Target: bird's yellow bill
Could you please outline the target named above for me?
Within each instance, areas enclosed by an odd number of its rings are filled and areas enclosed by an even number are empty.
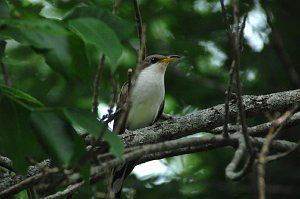
[[[164,63],[168,63],[177,59],[179,57],[173,56],[175,57],[168,57],[160,61],[160,62]]]

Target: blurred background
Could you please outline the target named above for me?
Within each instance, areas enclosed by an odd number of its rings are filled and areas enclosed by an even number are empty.
[[[120,48],[120,55],[114,59],[113,55],[107,58],[100,85],[100,115],[106,114],[112,96],[112,76],[115,80],[118,91],[126,80],[127,69],[135,67],[136,61],[136,52],[139,46],[133,9],[131,1],[121,0],[118,16],[112,16],[113,0],[1,0],[0,5],[0,28],[1,64],[6,67],[9,79],[6,80],[8,84],[33,96],[48,107],[74,107],[87,110],[91,109],[93,83],[100,53],[106,51],[82,39],[74,27],[74,20],[89,17],[99,19],[115,34],[118,45],[112,51]],[[169,66],[165,77],[166,95],[165,112],[174,115],[183,115],[198,109],[204,109],[224,102],[231,61],[231,47],[225,29],[219,0],[139,0],[139,4],[143,22],[146,28],[146,40],[147,54],[177,54],[182,57],[179,61]],[[300,47],[299,37],[300,33],[300,1],[294,0],[246,0],[240,2],[240,16],[247,16],[241,58],[241,82],[243,94],[259,95],[299,88],[300,61],[299,57]],[[125,183],[127,193],[132,188],[136,190],[136,198],[150,199],[157,198],[171,199],[180,198],[196,199],[203,198],[257,198],[257,180],[256,169],[239,182],[233,182],[226,179],[224,170],[235,152],[230,148],[223,148],[217,150],[195,154],[180,156],[152,162],[138,167]],[[266,170],[267,195],[273,199],[300,198],[300,161],[299,156],[294,154],[267,165]],[[295,141],[300,128],[295,127],[283,132],[285,139]],[[269,121],[267,114],[255,119],[247,120],[249,126]],[[224,0],[229,16],[229,23],[233,22],[231,0]],[[8,116],[2,103],[0,111],[3,118]],[[87,198],[86,192],[82,191],[75,198]],[[0,83],[4,82],[4,76],[0,74]],[[97,185],[91,189],[97,191]]]

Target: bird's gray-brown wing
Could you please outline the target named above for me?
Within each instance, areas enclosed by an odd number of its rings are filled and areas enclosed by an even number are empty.
[[[126,114],[124,108],[126,101],[127,103],[128,93],[128,82],[127,82],[122,86],[121,91],[118,100],[116,109],[115,114],[116,114],[115,117],[114,121],[113,130],[116,131],[116,130],[119,131],[115,133],[122,134],[125,132],[126,125],[126,121],[127,115],[123,115]]]
[[[164,99],[161,104],[157,115],[153,123],[157,122],[161,116],[163,112],[164,108]]]

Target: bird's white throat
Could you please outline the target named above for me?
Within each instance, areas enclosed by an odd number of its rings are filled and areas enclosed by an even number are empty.
[[[145,127],[152,124],[157,116],[161,105],[164,99],[165,94],[164,77],[167,64],[163,63],[156,63],[142,70],[138,76],[134,86],[132,89],[131,97],[130,98],[131,104],[126,124],[126,127],[131,130],[135,130],[136,129]]]

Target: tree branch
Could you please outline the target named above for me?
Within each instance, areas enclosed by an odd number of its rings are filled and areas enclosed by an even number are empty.
[[[83,186],[84,182],[85,181],[81,181],[81,182],[76,183],[68,186],[67,188],[62,191],[58,191],[57,193],[44,197],[43,199],[55,199],[62,198],[74,193],[76,191],[81,187]]]
[[[299,88],[300,86],[300,77],[296,69],[299,66],[295,66],[290,57],[285,47],[281,36],[274,26],[272,22],[271,15],[270,11],[268,10],[266,5],[266,1],[261,1],[264,3],[262,4],[266,15],[267,21],[268,24],[272,31],[271,34],[271,40],[273,45],[272,45],[274,50],[278,56],[279,60],[282,64],[282,66],[286,67],[291,81],[295,88]]]
[[[139,46],[137,63],[136,72],[140,71],[141,64],[144,59],[145,59],[146,53],[146,49],[145,40],[146,42],[145,35],[145,27],[143,26],[142,19],[140,12],[139,6],[138,5],[137,0],[132,0],[133,5],[135,13],[135,17],[137,26],[137,30],[139,39]]]
[[[240,29],[239,25],[240,21],[239,10],[239,0],[234,0],[233,3],[234,21],[235,29],[234,38],[234,42],[232,47],[234,50],[234,60],[235,65],[234,69],[235,75],[236,85],[237,99],[237,103],[239,112],[239,123],[241,124],[242,128],[242,133],[244,136],[245,141],[247,149],[249,154],[252,154],[253,149],[249,140],[249,136],[247,130],[246,117],[244,108],[242,102],[242,97],[241,99],[242,93],[241,94],[240,75],[240,55],[241,45],[240,40],[241,42],[240,36],[243,31],[243,26],[240,31]],[[245,24],[245,23],[246,22],[242,23]]]
[[[58,172],[58,170],[57,168],[53,168],[53,169],[48,168],[43,172],[41,172],[37,174],[27,178],[16,184],[15,184],[0,192],[0,198],[6,198],[19,192],[30,187],[31,187],[39,182],[40,182],[40,180],[49,176],[50,175]]]
[[[12,161],[8,158],[0,155],[0,166],[5,168],[11,171],[13,171],[13,165]]]
[[[247,157],[247,158],[246,162],[241,170],[237,172],[235,171],[240,163],[242,159],[245,154],[246,150],[247,150],[246,145],[244,138],[241,137],[237,140],[239,140],[239,146],[237,150],[236,150],[233,158],[228,166],[226,167],[225,172],[227,178],[233,180],[238,180],[242,178],[246,173],[250,171],[251,167],[252,166],[255,159],[255,153],[253,152],[245,157]],[[250,138],[249,136],[249,140],[250,142]]]
[[[181,117],[174,117],[174,119],[155,124],[151,126],[121,135],[128,147],[148,144],[162,142],[162,141],[176,139],[200,132],[206,132],[224,124],[224,103],[210,108],[194,112]],[[243,96],[242,100],[245,111],[248,117],[252,117],[267,112],[282,112],[292,107],[296,104],[300,103],[300,89],[296,90],[282,92],[259,96],[247,95]],[[237,105],[232,102],[229,111],[229,120],[232,121],[236,119],[236,114],[238,110]]]
[[[273,123],[266,137],[266,140],[261,150],[259,155],[257,168],[258,170],[258,185],[259,195],[259,199],[265,199],[266,197],[266,191],[265,186],[266,188],[265,181],[265,166],[267,162],[267,157],[269,150],[270,145],[274,139],[279,133],[288,119],[291,117],[298,107],[298,105],[291,110],[287,111],[280,117],[271,122]],[[277,130],[276,126],[278,126]]]
[[[273,122],[269,122],[265,123],[250,127],[248,127],[248,132],[250,136],[265,136],[267,132],[268,132],[272,125],[274,125]],[[285,123],[284,128],[287,128],[295,126],[300,124],[300,112],[297,112]],[[210,133],[217,134],[221,134],[223,131],[224,126],[219,126],[221,127],[218,127],[209,131]],[[228,132],[234,133],[234,132],[238,131],[238,127],[235,125],[229,125],[228,128]]]
[[[94,182],[103,177],[105,169],[113,167],[123,163],[140,157],[139,164],[152,160],[156,159],[160,159],[180,155],[193,153],[206,151],[216,149],[221,147],[230,146],[235,148],[244,137],[239,133],[235,133],[229,138],[225,138],[220,135],[212,136],[208,138],[187,138],[181,139],[162,142],[161,143],[144,145],[136,147],[132,147],[131,151],[129,147],[127,150],[128,151],[124,156],[122,160],[115,158],[109,160],[98,166],[93,168],[91,177],[91,181]],[[297,144],[292,142],[278,140],[271,143],[271,148],[277,151],[283,152],[291,149],[297,146]],[[264,144],[265,139],[261,138],[251,138],[250,140],[255,147],[260,148]],[[250,163],[245,165],[251,165]]]
[[[7,65],[5,65],[5,64],[1,62],[0,65],[2,71],[4,82],[5,85],[10,86],[11,86],[11,80],[7,69]]]
[[[98,99],[99,93],[100,81],[104,65],[105,57],[105,56],[106,55],[102,54],[99,59],[99,61],[95,77],[94,82],[93,89],[93,93],[92,108],[92,112],[98,115]]]

